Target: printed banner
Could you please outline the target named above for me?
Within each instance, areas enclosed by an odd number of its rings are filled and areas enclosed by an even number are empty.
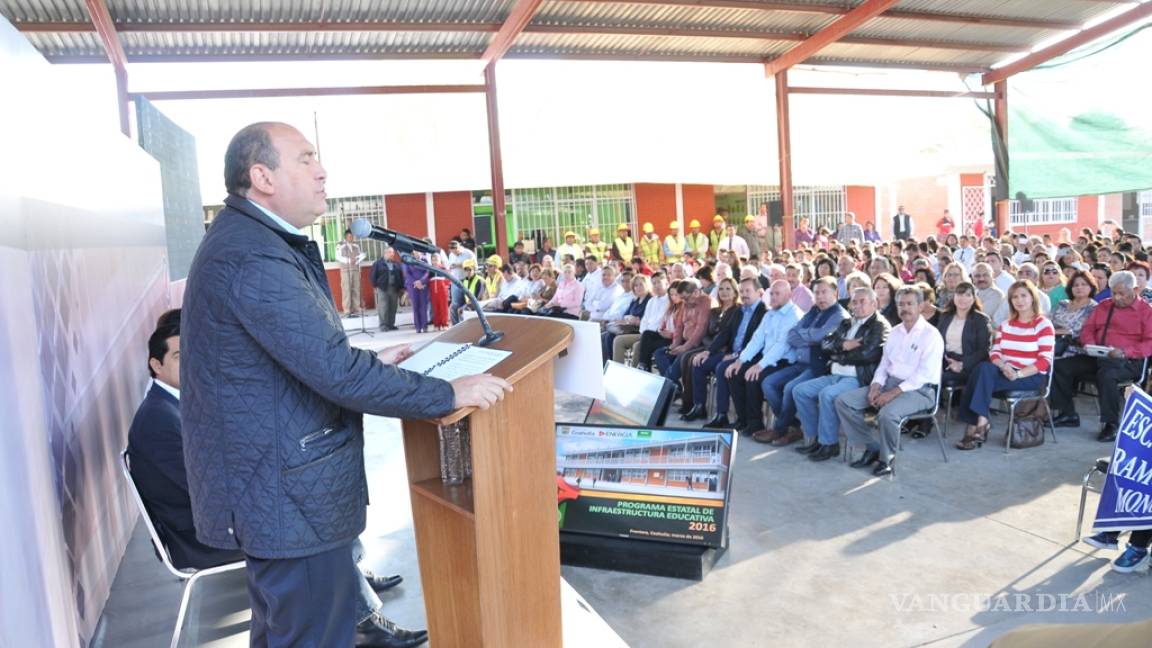
[[[589,425],[557,424],[557,480],[560,529],[566,531],[713,546],[724,545],[726,513],[730,483],[734,440],[732,431],[690,430]]]
[[[1152,529],[1152,438],[1152,397],[1138,388],[1134,388],[1131,396],[1127,399],[1119,428],[1116,445],[1099,503],[1093,530],[1098,531]]]

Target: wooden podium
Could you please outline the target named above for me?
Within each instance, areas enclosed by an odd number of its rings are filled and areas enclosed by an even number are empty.
[[[574,336],[571,327],[548,318],[526,317],[500,317],[497,328],[505,333],[503,339],[489,347],[513,352],[490,372],[508,380],[515,389],[489,410],[461,409],[437,421],[405,420],[403,431],[415,533],[431,644],[436,648],[490,647],[560,648],[562,644],[559,549],[555,469],[553,362]],[[457,422],[469,416],[472,456],[472,477],[459,486],[447,486],[441,482],[437,424]],[[436,341],[455,343],[476,342],[483,332],[477,319],[470,319],[441,334]]]

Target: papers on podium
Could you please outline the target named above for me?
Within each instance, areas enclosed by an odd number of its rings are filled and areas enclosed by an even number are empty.
[[[431,342],[399,365],[400,368],[419,373],[423,375],[450,381],[456,378],[484,373],[512,354],[511,351],[489,349],[468,344],[458,344],[439,342]]]

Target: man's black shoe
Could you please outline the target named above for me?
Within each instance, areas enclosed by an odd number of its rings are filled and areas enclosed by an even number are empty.
[[[1115,423],[1105,423],[1102,428],[1097,437],[1097,440],[1101,442],[1115,442],[1117,435],[1117,427]]]
[[[682,416],[687,414],[693,407],[690,401],[683,401],[681,405],[676,412]]]
[[[742,434],[748,428],[748,424],[745,420],[741,419],[737,419],[732,425],[732,429],[733,429]]]
[[[705,428],[728,429],[732,427],[726,415],[721,415],[714,418],[703,426]]]
[[[871,450],[869,449],[864,451],[863,455],[858,459],[849,465],[853,468],[866,468],[877,462],[879,457],[879,452],[876,450]]]
[[[816,462],[825,461],[840,455],[840,447],[838,443],[834,444],[826,445],[821,445],[818,450],[808,455],[809,460]]]
[[[403,581],[403,577],[399,575],[385,576],[379,576],[369,573],[365,573],[365,577],[372,589],[378,593],[394,587]]]
[[[378,612],[357,625],[355,645],[358,648],[412,648],[427,642],[428,634],[426,630],[413,631],[401,628]]]
[[[702,405],[696,405],[680,418],[684,421],[692,421],[705,418],[707,413],[705,407]]]
[[[801,454],[808,455],[813,453],[820,449],[820,445],[816,439],[813,439],[811,442],[795,448],[795,451]]]
[[[1062,413],[1058,416],[1054,417],[1053,421],[1053,425],[1058,428],[1075,428],[1080,426],[1080,419],[1077,413]]]
[[[880,461],[872,471],[873,476],[879,477],[891,475],[895,472],[893,462],[886,462]]]

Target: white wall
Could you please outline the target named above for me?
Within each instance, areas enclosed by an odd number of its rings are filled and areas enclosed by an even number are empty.
[[[5,446],[0,461],[0,646],[80,646],[88,643],[104,605],[137,513],[128,500],[117,462],[130,420],[147,384],[146,340],[167,300],[164,227],[158,164],[118,131],[110,67],[97,87],[74,83],[64,70],[47,64],[12,26],[0,17],[0,86],[18,93],[0,103],[0,139],[6,146],[0,161],[0,311],[0,424]]]

